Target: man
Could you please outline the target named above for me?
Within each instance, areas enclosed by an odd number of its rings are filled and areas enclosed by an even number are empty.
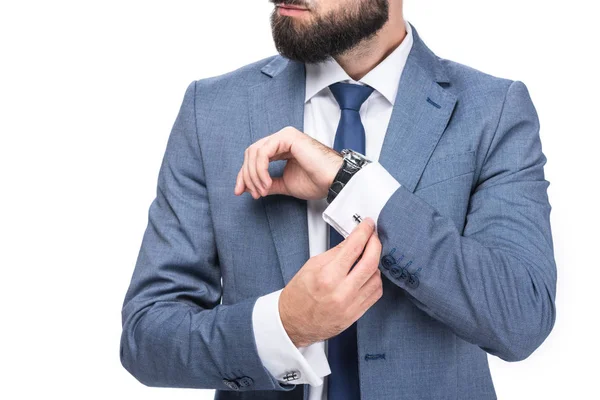
[[[140,381],[149,386],[216,389],[216,399],[487,399],[496,398],[487,362],[488,353],[509,361],[525,360],[546,338],[555,322],[556,271],[549,217],[550,212],[537,114],[524,83],[497,78],[434,55],[402,15],[402,0],[273,0],[275,7],[271,20],[274,40],[280,54],[218,77],[196,81],[189,85],[169,139],[159,176],[157,195],[149,209],[149,221],[123,308],[123,331],[120,356],[123,366]]]

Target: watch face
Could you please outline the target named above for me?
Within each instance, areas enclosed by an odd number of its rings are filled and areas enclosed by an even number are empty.
[[[346,149],[348,150],[346,154],[348,154],[348,155],[344,157],[347,158],[349,162],[351,162],[357,166],[361,166],[366,163],[371,162],[364,155],[360,153],[350,149]]]

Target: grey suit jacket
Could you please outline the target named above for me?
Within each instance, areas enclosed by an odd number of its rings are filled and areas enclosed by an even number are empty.
[[[437,56],[428,49],[414,28],[414,43],[399,84],[398,94],[379,160],[401,185],[386,204],[378,219],[378,235],[383,246],[380,266],[384,287],[383,297],[357,321],[361,399],[366,400],[397,399],[491,399],[496,397],[487,361],[488,353],[508,361],[524,360],[544,341],[555,322],[556,270],[549,217],[550,209],[537,114],[524,83],[497,78]],[[275,56],[218,77],[195,81],[188,87],[169,139],[159,173],[156,197],[149,208],[148,223],[122,311],[121,363],[141,383],[151,386],[216,389],[215,399],[283,399],[306,398],[306,385],[281,384],[261,364],[254,339],[251,315],[256,298],[284,287],[309,258],[306,201],[278,194],[255,200],[248,193],[235,197],[233,190],[246,146],[289,125],[303,130],[305,65]],[[285,159],[270,163],[270,176],[281,176]]]

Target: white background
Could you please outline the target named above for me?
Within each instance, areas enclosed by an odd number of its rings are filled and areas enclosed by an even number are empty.
[[[1,371],[0,399],[58,398],[213,399],[213,391],[145,388],[119,364],[120,312],[147,221],[148,208],[156,192],[156,179],[169,133],[189,82],[222,73],[274,54],[268,17],[272,7],[266,0],[188,1],[28,1],[0,2],[0,243]],[[598,195],[599,97],[598,31],[593,1],[511,0],[406,0],[405,14],[434,53],[501,77],[522,80],[528,87],[541,119],[541,134],[552,210],[551,219],[558,270],[557,319],[553,332],[537,351],[524,362],[507,363],[490,355],[493,378],[500,399],[600,398],[598,386],[600,347],[598,328],[600,283]]]

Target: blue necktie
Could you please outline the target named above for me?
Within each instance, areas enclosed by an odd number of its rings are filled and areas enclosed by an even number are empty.
[[[328,360],[331,370],[328,380],[327,396],[328,400],[360,400],[360,394],[358,368],[358,357],[356,327],[356,321],[350,327],[328,340]],[[345,148],[352,149],[364,155],[365,151],[365,130],[360,118],[359,110],[361,106],[374,90],[372,87],[346,83],[336,83],[331,85],[330,89],[341,109],[341,115],[334,142],[334,149],[340,151]],[[329,226],[329,249],[335,246],[345,239],[336,230]]]

